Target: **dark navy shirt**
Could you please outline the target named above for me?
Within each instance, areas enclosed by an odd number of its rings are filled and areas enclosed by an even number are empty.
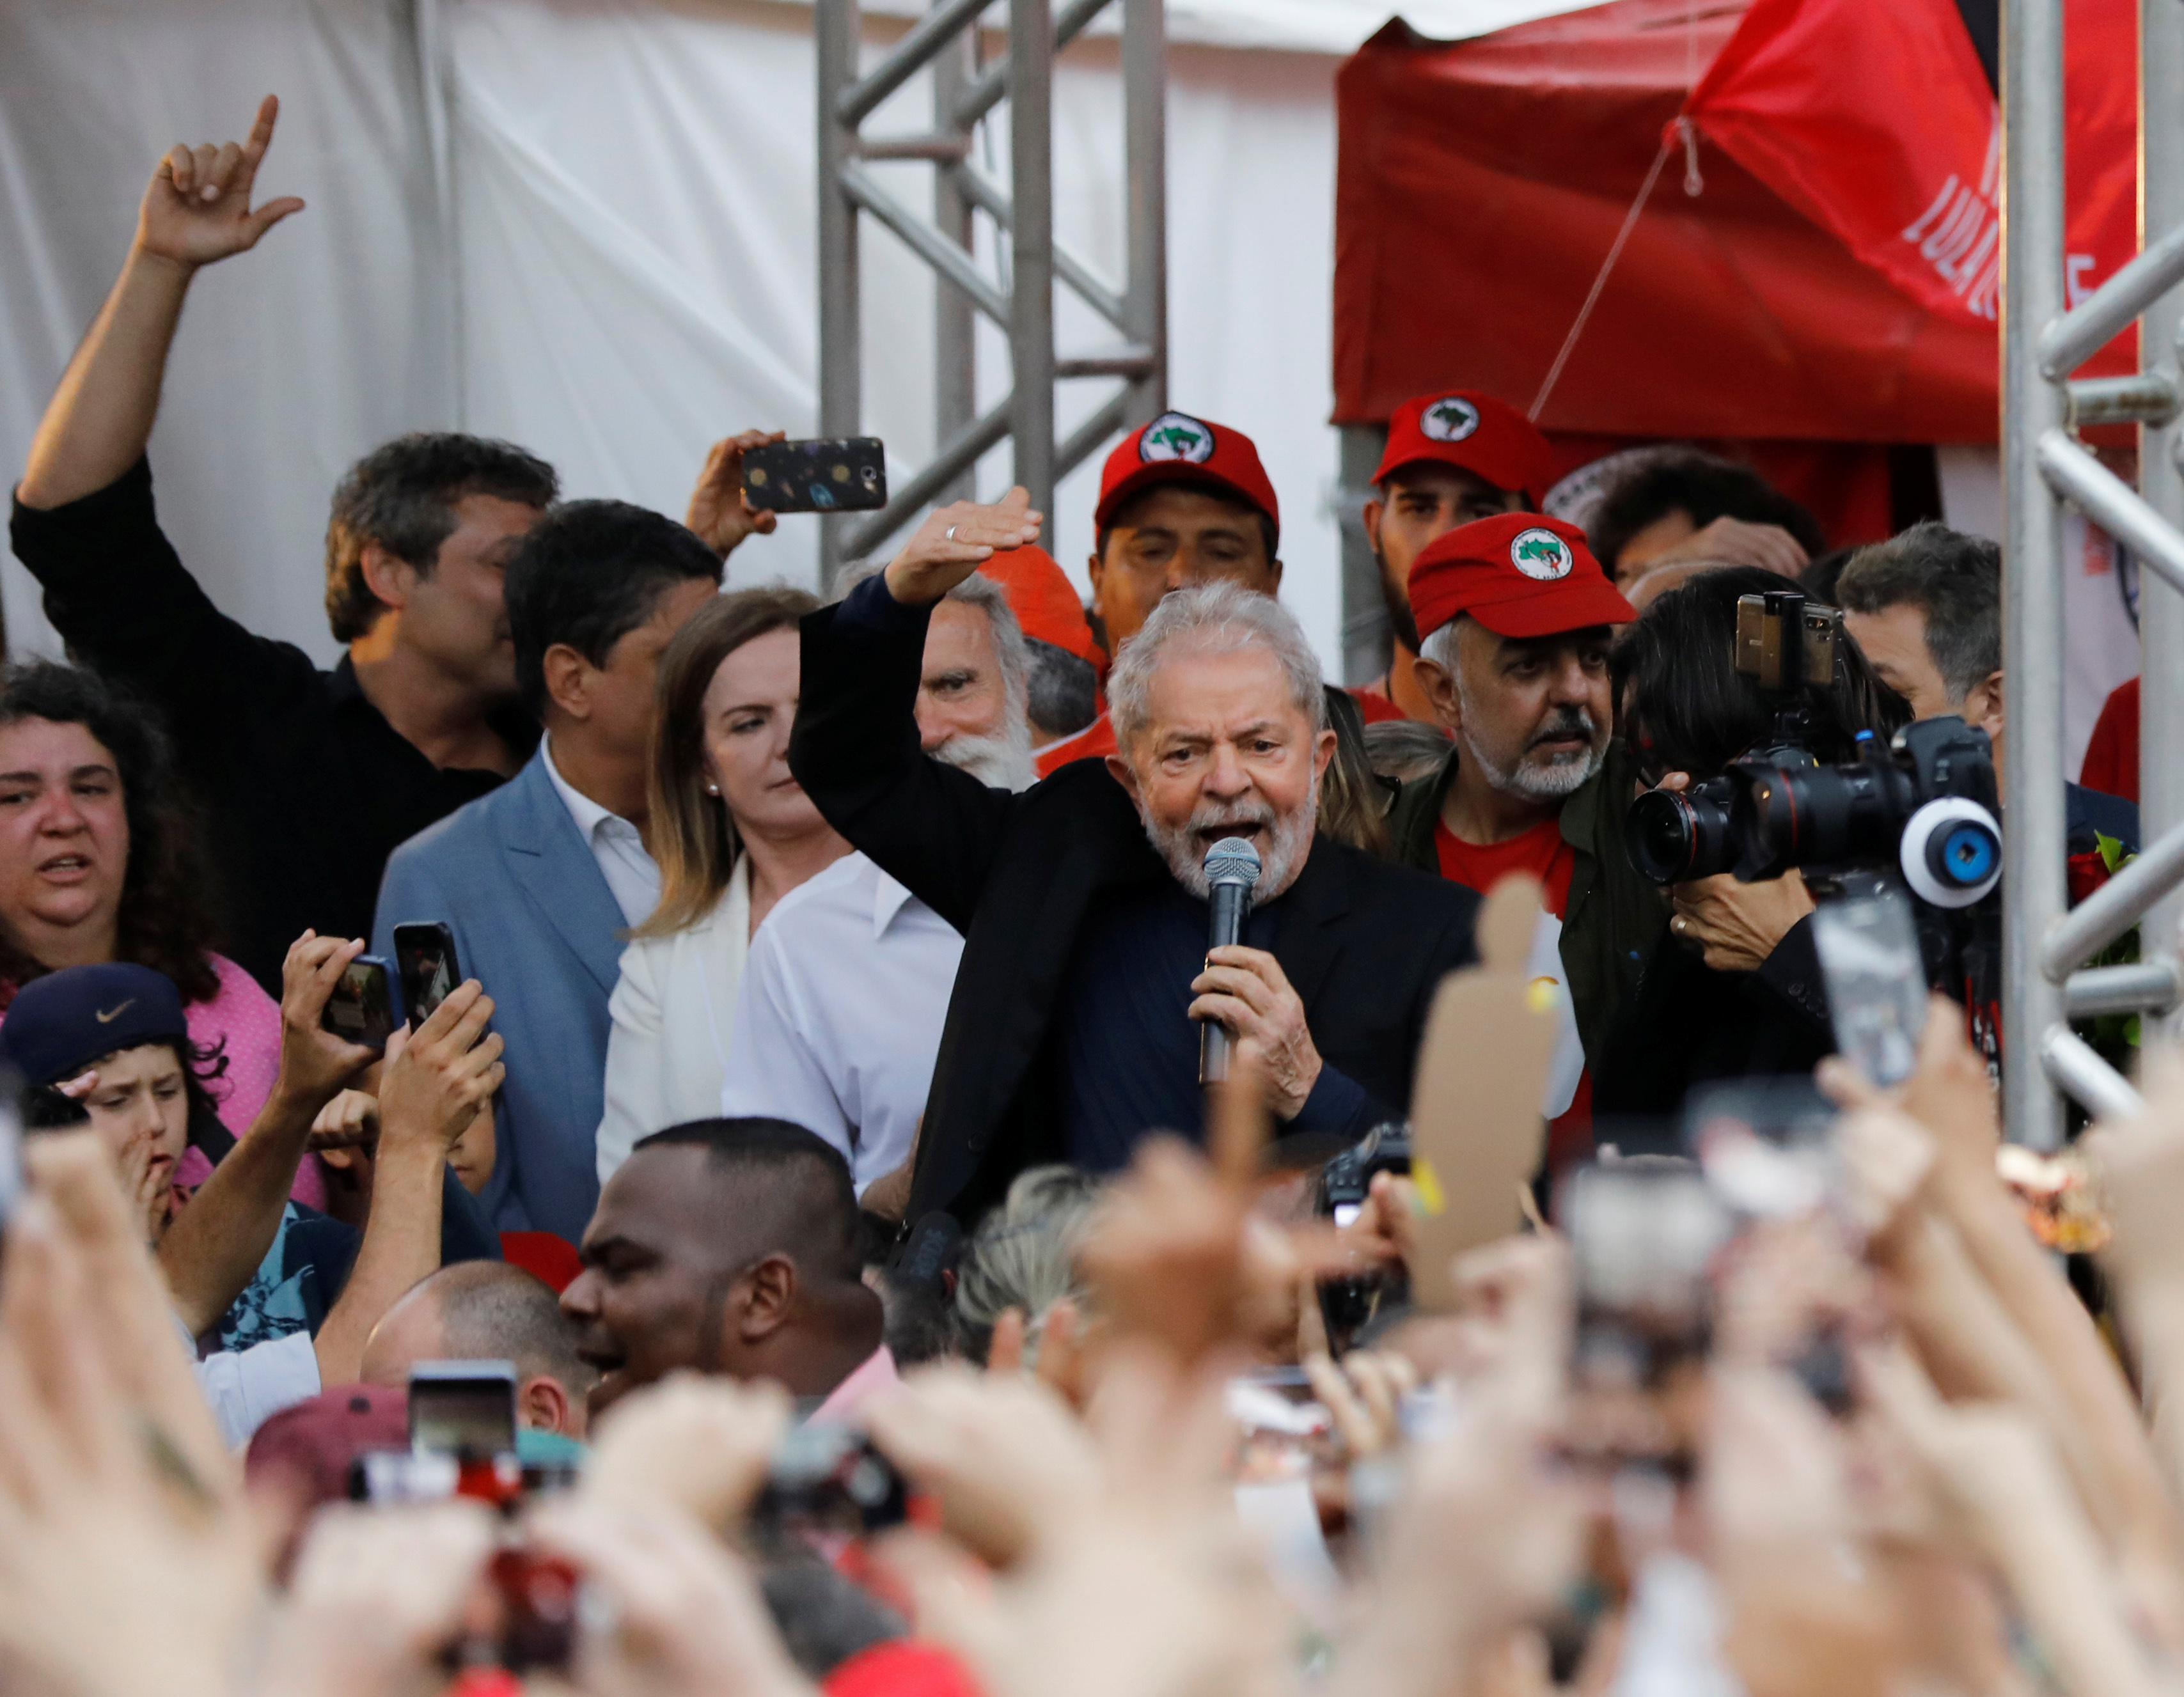
[[[1095,1173],[1126,1166],[1137,1142],[1150,1131],[1173,1131],[1197,1143],[1204,1136],[1204,1096],[1198,1078],[1201,1025],[1189,1017],[1192,982],[1203,970],[1209,921],[1207,906],[1169,880],[1104,893],[1089,909],[1068,965],[1055,1022],[1057,1105],[1067,1160]],[[1362,1088],[1325,1065],[1311,1097],[1289,1130],[1339,1127],[1363,1099]],[[1279,933],[1283,903],[1279,899],[1251,914],[1244,935],[1245,945],[1272,952]]]

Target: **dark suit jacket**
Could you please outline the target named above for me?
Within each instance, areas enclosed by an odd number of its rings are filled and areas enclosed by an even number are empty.
[[[803,620],[801,698],[789,752],[790,767],[826,818],[853,843],[966,936],[924,1120],[910,1217],[943,1207],[970,1224],[1026,1166],[1065,1158],[1054,1106],[1050,1023],[1082,920],[1100,892],[1168,876],[1128,795],[1097,760],[1073,762],[1021,795],[994,789],[922,754],[914,714],[928,609],[898,606],[877,581],[845,603]],[[1381,1114],[1402,1112],[1432,996],[1445,972],[1472,960],[1475,894],[1321,837],[1288,894],[1274,954],[1301,999],[1319,1054],[1376,1099]]]

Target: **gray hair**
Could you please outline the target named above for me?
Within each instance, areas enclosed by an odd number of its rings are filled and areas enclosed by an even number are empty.
[[[1457,676],[1460,660],[1460,630],[1470,615],[1467,614],[1459,614],[1424,637],[1418,652],[1420,657],[1440,667],[1452,678]]]
[[[1101,1193],[1100,1181],[1077,1167],[1053,1164],[1027,1169],[1012,1181],[1004,1199],[981,1220],[966,1247],[958,1270],[955,1301],[957,1320],[982,1359],[994,1325],[1008,1308],[1020,1309],[1034,1327],[1057,1300],[1081,1295],[1074,1263],[1075,1252]]]
[[[998,670],[1013,716],[1028,719],[1031,663],[1025,635],[999,582],[975,571],[942,598],[977,608],[987,616]],[[857,585],[884,571],[886,561],[869,559],[846,563],[838,576],[835,599],[839,600]]]
[[[1273,598],[1226,581],[1180,588],[1163,597],[1139,631],[1123,645],[1108,682],[1110,711],[1118,744],[1126,750],[1150,727],[1150,686],[1167,649],[1178,644],[1198,653],[1231,653],[1263,648],[1279,662],[1289,682],[1291,700],[1315,734],[1327,726],[1323,686],[1318,660],[1296,620]]]
[[[1835,591],[1842,608],[1863,615],[1880,614],[1899,604],[1916,604],[1925,615],[1925,643],[1953,706],[2003,666],[2000,547],[1992,541],[1955,531],[1936,520],[1925,520],[1883,542],[1861,548],[1843,569]]]

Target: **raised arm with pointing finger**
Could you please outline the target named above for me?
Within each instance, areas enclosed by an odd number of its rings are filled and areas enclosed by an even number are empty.
[[[558,492],[553,468],[511,444],[448,432],[414,432],[375,448],[351,466],[333,494],[324,551],[328,627],[348,653],[329,671],[297,646],[255,633],[214,604],[160,528],[147,448],[185,298],[202,268],[251,248],[303,203],[288,197],[254,203],[279,107],[269,96],[245,142],[173,149],[153,170],[125,264],[48,404],[17,491],[10,531],[15,553],[44,590],[46,613],[74,654],[161,709],[183,768],[202,796],[230,932],[222,949],[276,995],[287,945],[307,928],[326,937],[368,935],[382,870],[393,848],[518,771],[538,739],[538,725],[517,708],[501,577],[517,546]],[[255,348],[221,349],[219,370],[249,374]],[[249,519],[248,485],[233,518]]]
[[[252,248],[279,221],[304,209],[303,199],[287,196],[252,207],[256,175],[272,137],[279,106],[276,96],[266,96],[243,142],[176,146],[159,162],[141,205],[136,235],[120,275],[69,366],[35,437],[18,497],[31,509],[50,509],[105,487],[125,473],[143,453],[156,418],[165,364],[189,287],[199,268]]]

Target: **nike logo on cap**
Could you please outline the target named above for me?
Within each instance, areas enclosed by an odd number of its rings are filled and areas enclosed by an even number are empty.
[[[109,1010],[95,1010],[95,1017],[101,1024],[111,1022],[133,1004],[135,999],[130,998]]]

